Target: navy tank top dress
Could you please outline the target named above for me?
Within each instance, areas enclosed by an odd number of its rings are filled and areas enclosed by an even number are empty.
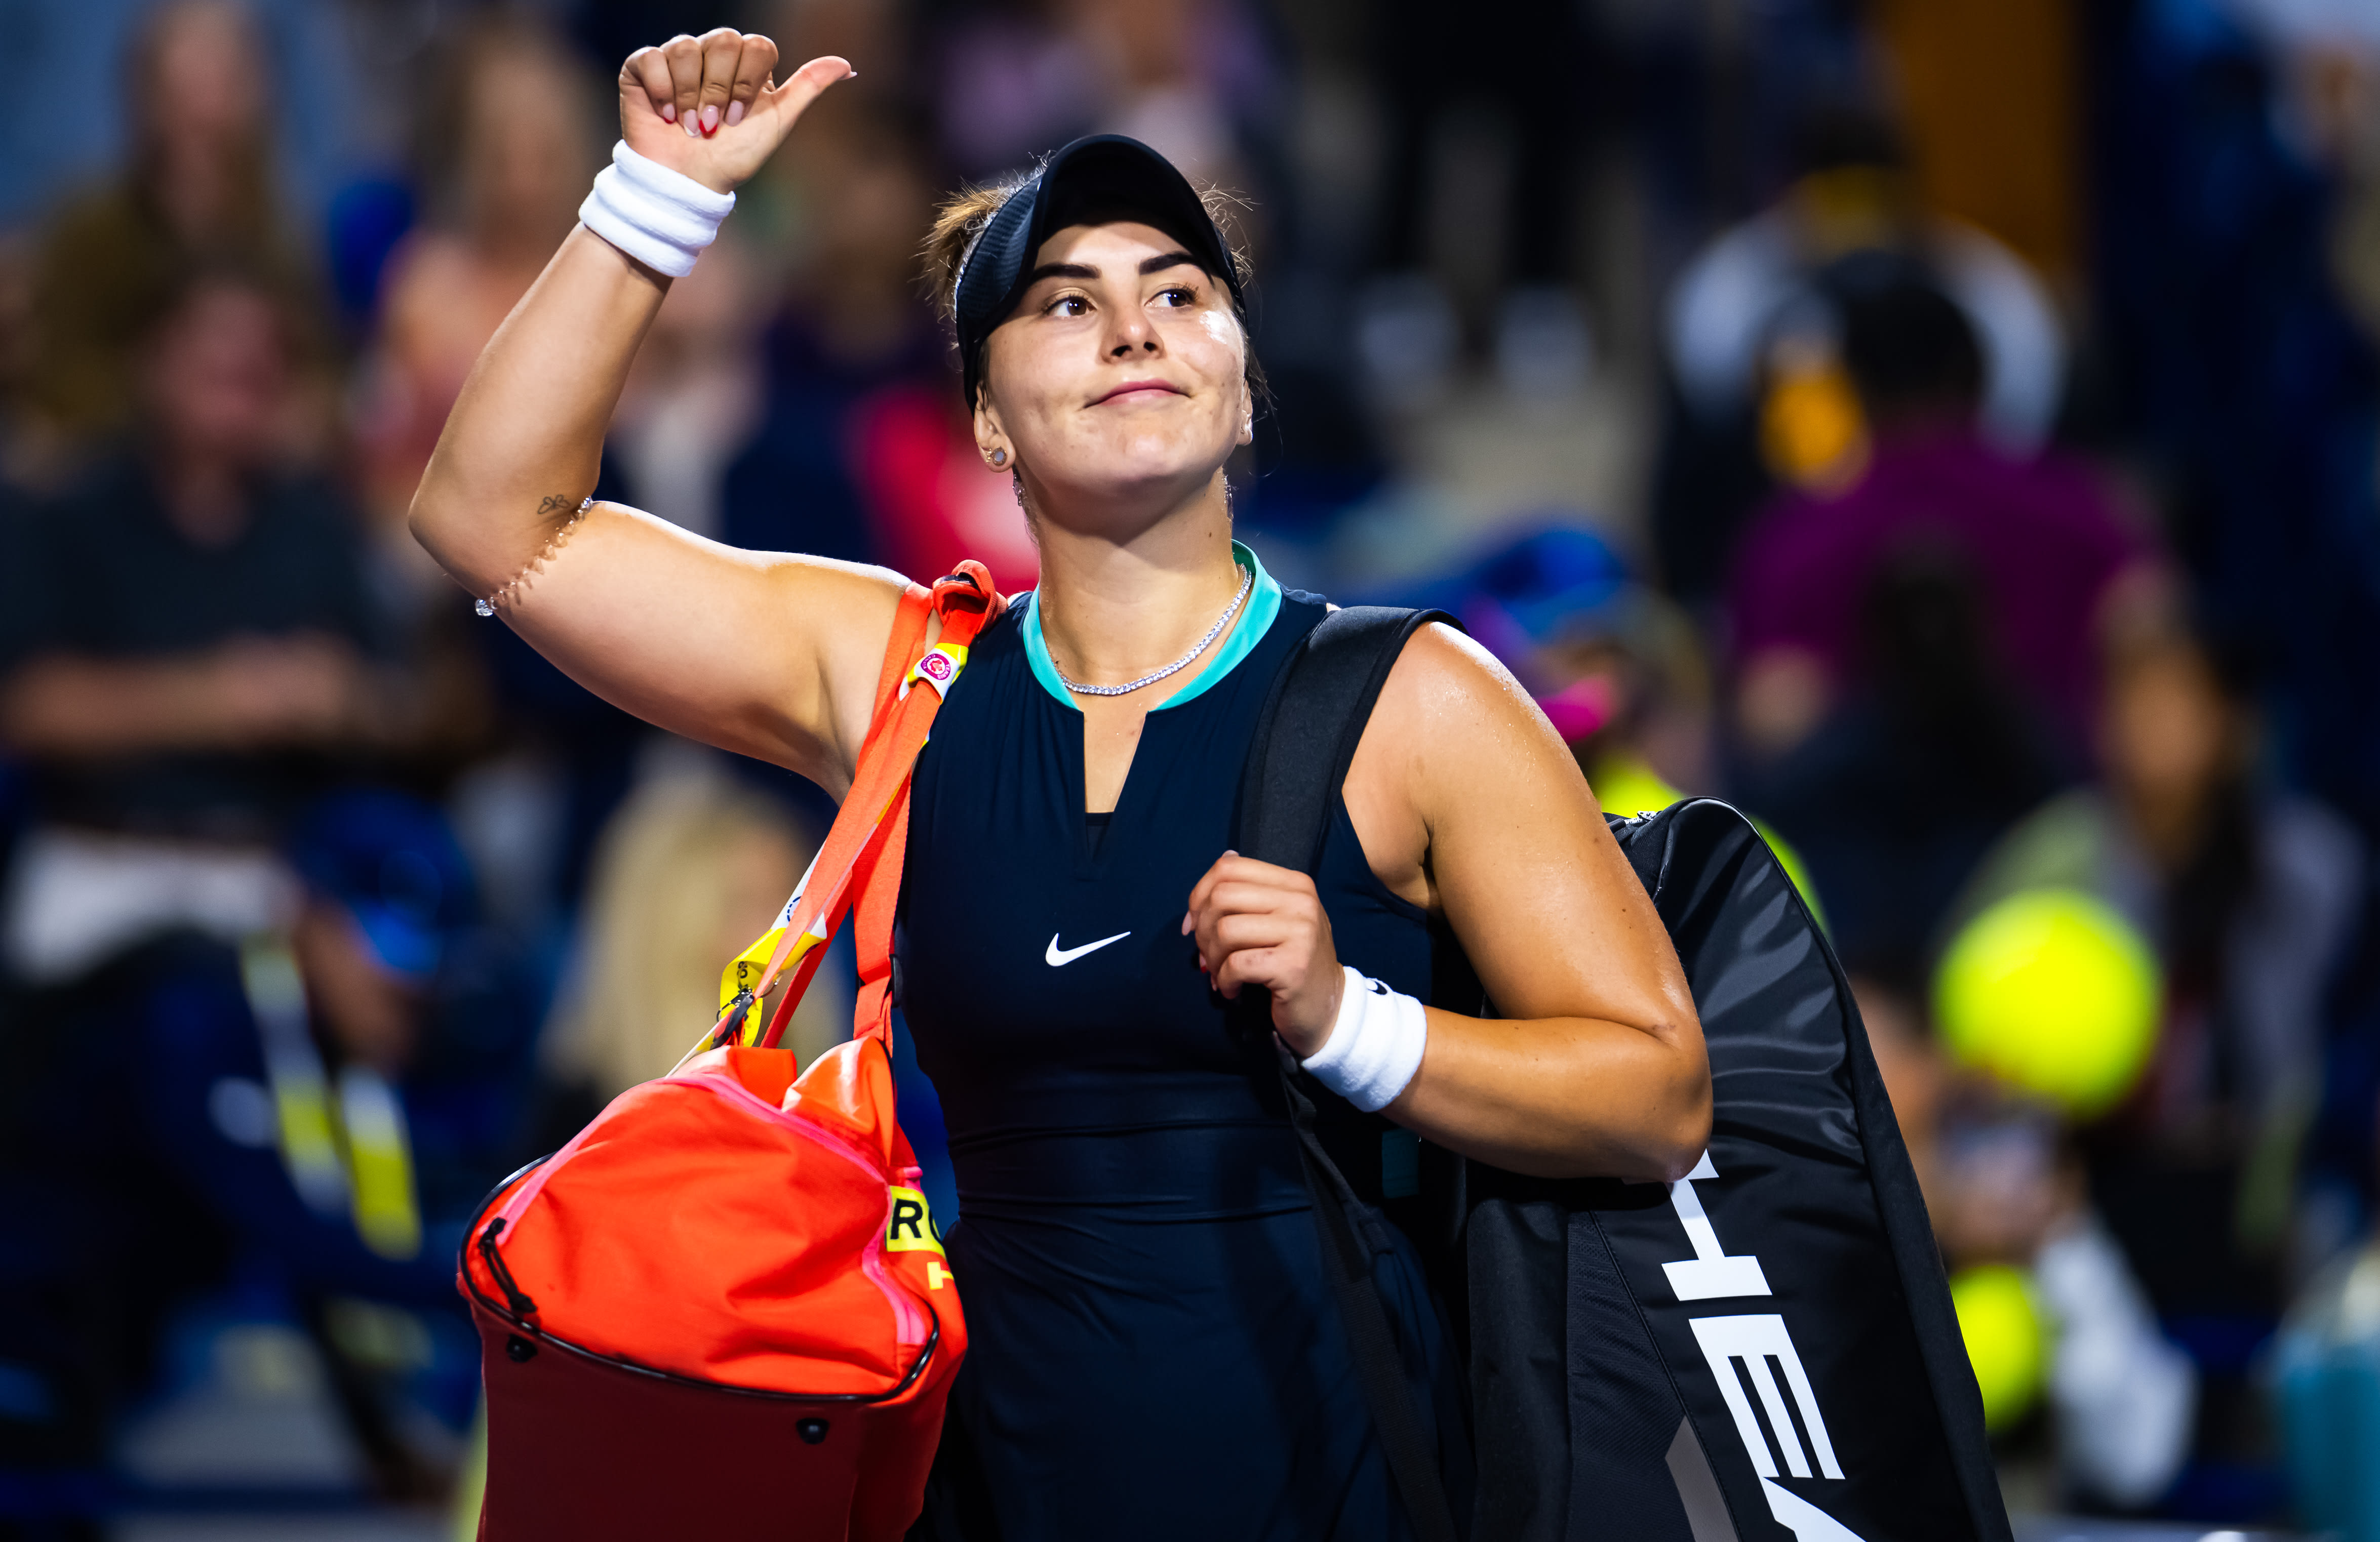
[[[1082,719],[1050,668],[1027,597],[978,639],[917,766],[897,953],[904,1018],[943,1105],[961,1214],[946,1243],[970,1329],[924,1514],[912,1537],[976,1542],[1115,1536],[1141,1539],[1382,1539],[1409,1536],[1332,1300],[1269,1042],[1235,1030],[1179,929],[1190,889],[1230,843],[1244,764],[1276,670],[1325,612],[1319,599],[1280,589],[1240,547],[1257,578],[1247,613],[1204,671],[1148,714],[1119,802],[1104,824],[1086,818]],[[1317,879],[1342,960],[1406,993],[1429,998],[1433,940],[1425,914],[1378,883],[1341,807]],[[1455,1357],[1414,1254],[1402,1240],[1379,1266],[1413,1389],[1436,1410],[1460,1511],[1467,1511],[1467,1451]],[[972,885],[937,884],[936,872],[979,873]]]

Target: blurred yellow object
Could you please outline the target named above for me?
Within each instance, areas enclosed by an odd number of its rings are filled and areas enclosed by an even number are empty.
[[[1753,817],[1750,821],[1770,848],[1779,866],[1801,896],[1813,919],[1823,932],[1828,929],[1828,920],[1813,880],[1799,852],[1764,821]]]
[[[1950,1279],[1950,1290],[1961,1334],[1977,1380],[1988,1429],[2001,1432],[2022,1419],[2038,1401],[2046,1380],[2049,1351],[2048,1335],[2029,1280],[2022,1271],[2004,1264],[1986,1264],[1961,1269]]]
[[[285,938],[265,932],[245,940],[240,952],[243,985],[261,1035],[278,1115],[281,1153],[294,1187],[310,1209],[325,1217],[350,1215],[364,1244],[382,1257],[404,1261],[419,1255],[422,1232],[406,1115],[398,1093],[377,1071],[357,1062],[342,1068],[334,1084],[312,1037],[305,984]]]
[[[2148,1061],[2156,1035],[2162,989],[2156,961],[2136,930],[2107,905],[2078,890],[2037,889],[2011,894],[1978,915],[1954,938],[1935,976],[1934,1012],[1946,1044],[1955,1058],[2084,1119],[2105,1112],[2129,1092]]]
[[[1692,795],[1668,783],[1643,758],[1622,751],[1597,759],[1588,781],[1603,812],[1621,817],[1634,817],[1658,811]],[[1804,863],[1795,850],[1763,821],[1752,818],[1751,822],[1767,844],[1822,930],[1827,919]]]
[[[365,1245],[381,1257],[401,1261],[418,1256],[422,1243],[422,1225],[418,1205],[407,1123],[397,1092],[374,1069],[352,1063],[339,1072],[338,1084],[342,1125],[346,1137],[355,1223]]]
[[[1864,471],[1868,456],[1868,437],[1864,414],[1847,373],[1830,353],[1810,348],[1780,348],[1772,365],[1772,382],[1762,403],[1759,428],[1762,455],[1774,476],[1796,487],[1824,491],[1846,487]]]
[[[718,1010],[722,1016],[742,993],[756,990],[784,929],[781,925],[771,928],[726,965],[720,981]],[[765,1026],[765,1011],[751,1011],[736,1032],[736,1042],[748,1046],[757,1042]]]
[[[1663,780],[1648,762],[1633,754],[1619,753],[1597,759],[1588,781],[1603,812],[1622,817],[1633,817],[1659,810],[1689,795]]]

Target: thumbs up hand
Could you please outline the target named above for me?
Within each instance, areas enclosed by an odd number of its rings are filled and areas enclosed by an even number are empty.
[[[623,139],[637,152],[719,192],[732,192],[759,171],[791,130],[798,117],[828,87],[855,74],[845,60],[831,55],[808,61],[781,85],[774,80],[779,50],[768,37],[721,27],[698,38],[682,34],[663,44],[639,49],[624,63],[618,80]]]

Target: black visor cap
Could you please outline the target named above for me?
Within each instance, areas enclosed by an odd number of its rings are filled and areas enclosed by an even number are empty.
[[[1036,253],[1051,235],[1077,224],[1142,222],[1174,238],[1209,274],[1226,285],[1236,309],[1244,310],[1243,295],[1228,246],[1196,190],[1169,161],[1141,141],[1116,134],[1078,139],[1059,151],[996,211],[965,261],[954,297],[953,309],[965,401],[971,410],[978,399],[985,339],[1014,312],[1029,283]]]

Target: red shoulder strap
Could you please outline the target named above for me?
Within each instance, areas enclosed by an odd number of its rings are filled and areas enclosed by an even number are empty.
[[[876,711],[853,781],[771,958],[753,993],[762,997],[774,987],[788,953],[805,931],[830,939],[848,909],[858,904],[861,989],[855,1031],[862,1035],[885,1032],[889,1025],[890,939],[905,853],[909,776],[947,687],[964,664],[965,650],[1005,606],[982,565],[969,560],[927,592],[915,587],[905,596],[880,679]],[[776,1045],[825,949],[810,948],[760,1038],[763,1045]],[[941,617],[942,632],[931,650],[923,647],[929,614]]]
[[[923,651],[923,640],[935,608],[933,591],[911,582],[903,593],[880,669],[869,718],[871,735],[910,667],[916,663]]]

